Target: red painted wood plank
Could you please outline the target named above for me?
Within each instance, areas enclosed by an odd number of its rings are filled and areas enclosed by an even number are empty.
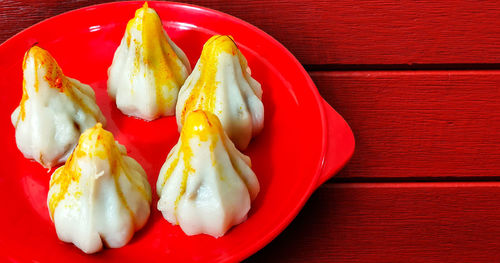
[[[500,241],[500,214],[498,210],[498,196],[500,196],[500,183],[404,183],[400,184],[378,183],[376,184],[339,184],[320,187],[289,227],[273,242],[248,260],[248,262],[499,262],[498,245]]]
[[[455,177],[500,176],[500,71],[370,71],[368,72],[312,72],[311,75],[323,96],[347,121],[353,130],[356,140],[356,148],[353,158],[339,176],[352,177]]]
[[[303,64],[401,64],[422,63],[426,64],[439,63],[499,63],[500,49],[498,42],[500,38],[500,5],[494,1],[486,1],[479,4],[473,1],[458,0],[446,1],[377,0],[355,1],[329,1],[323,0],[317,1],[281,0],[275,1],[249,0],[207,0],[189,2],[223,11],[243,19],[259,27],[279,40],[295,54]],[[63,1],[47,0],[42,2],[30,0],[19,1],[7,0],[0,5],[0,43],[17,32],[41,20],[69,10],[107,1],[93,0]]]

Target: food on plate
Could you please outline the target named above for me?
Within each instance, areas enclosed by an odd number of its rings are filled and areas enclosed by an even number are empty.
[[[204,233],[216,237],[222,236],[231,226],[236,225],[244,221],[251,206],[251,201],[255,199],[260,188],[257,178],[251,168],[251,161],[249,157],[238,151],[225,133],[217,116],[200,110],[196,110],[187,115],[178,143],[171,150],[160,172],[157,183],[157,192],[160,198],[157,207],[162,212],[165,219],[174,225],[178,224],[187,235],[193,235]]]
[[[157,13],[145,3],[143,7],[137,10],[134,18],[128,22],[125,33],[118,48],[115,53],[112,64],[108,71],[108,92],[111,97],[116,100],[116,105],[124,114],[148,120],[152,120],[162,116],[169,116],[174,115],[175,107],[179,89],[191,71],[189,61],[184,53],[169,37],[163,28],[162,23]]]
[[[180,131],[189,112],[199,109],[213,113],[219,118],[225,131],[229,137],[239,149],[244,150],[248,145],[252,137],[259,133],[262,129],[264,124],[264,108],[261,101],[262,95],[261,85],[251,77],[251,73],[245,58],[238,48],[231,36],[217,35],[212,37],[205,43],[200,57],[193,71],[180,90],[176,110],[177,123]]]
[[[50,187],[47,200],[50,216],[55,225],[56,231],[60,240],[73,243],[85,253],[93,253],[101,250],[104,244],[111,248],[122,247],[131,239],[135,231],[144,226],[150,214],[151,192],[146,173],[138,162],[127,156],[125,147],[116,142],[112,134],[101,127],[103,126],[99,123],[83,133],[77,146],[65,164],[54,172],[50,180]]]
[[[11,115],[11,121],[15,128],[16,145],[26,158],[34,159],[47,169],[65,161],[71,153],[77,143],[81,133],[92,127],[98,122],[105,123],[105,118],[96,103],[94,92],[91,87],[76,80],[65,76],[54,58],[45,50],[37,46],[33,46],[25,54],[23,64],[23,83],[22,98],[19,105]]]

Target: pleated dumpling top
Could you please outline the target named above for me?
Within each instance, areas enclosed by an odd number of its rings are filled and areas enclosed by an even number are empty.
[[[251,206],[251,201],[255,199],[260,189],[258,180],[251,168],[250,158],[238,151],[225,133],[217,116],[207,112],[198,110],[189,113],[186,119],[178,142],[171,150],[160,172],[157,183],[157,191],[159,196],[158,207],[166,220],[173,224],[178,224],[187,235],[206,234],[216,237],[224,235],[229,228],[244,221]]]
[[[45,50],[37,46],[33,46],[26,52],[23,63],[23,90],[20,104],[11,115],[11,120],[16,130],[16,144],[26,158],[33,159],[46,168],[50,168],[66,160],[76,145],[81,134],[87,129],[92,127],[98,122],[105,124],[105,118],[96,103],[94,91],[91,87],[76,80],[65,76],[54,58]]]
[[[55,171],[51,177],[47,203],[51,219],[54,223],[58,237],[65,242],[71,242],[86,253],[93,253],[101,250],[104,244],[112,248],[121,247],[128,243],[134,233],[145,225],[150,214],[151,194],[151,189],[145,172],[138,162],[127,156],[125,147],[116,142],[112,134],[102,128],[99,123],[94,127],[89,129],[81,135],[78,145],[66,163]]]
[[[108,93],[116,102],[117,107],[125,114],[147,120],[152,120],[162,116],[170,116],[174,115],[178,92],[191,70],[188,59],[184,53],[169,37],[163,28],[160,18],[154,9],[148,7],[146,2],[143,7],[137,10],[134,18],[128,22],[125,33],[114,55],[113,61],[108,71]]]
[[[203,110],[216,115],[220,120],[225,131],[229,137],[240,150],[244,150],[248,145],[252,137],[256,135],[262,130],[264,123],[264,108],[261,100],[262,96],[261,84],[251,77],[250,71],[245,58],[236,45],[231,36],[216,35],[212,37],[205,43],[200,57],[193,71],[180,90],[176,110],[177,123],[180,131],[189,112],[196,110]]]

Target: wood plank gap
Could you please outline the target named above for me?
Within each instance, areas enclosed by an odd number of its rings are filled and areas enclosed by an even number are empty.
[[[385,177],[334,177],[326,182],[324,185],[333,185],[341,183],[439,183],[443,182],[448,183],[485,183],[483,182],[492,183],[500,183],[500,176],[469,176],[467,177],[391,177],[393,178]]]
[[[460,71],[473,70],[500,70],[500,63],[448,63],[450,64],[444,63],[446,64],[307,64],[302,66],[308,71],[383,71],[399,71],[428,70],[432,71],[439,70],[456,70]]]
[[[345,183],[329,184],[325,184],[319,187],[317,191],[320,189],[328,191],[331,189],[338,189],[340,188],[345,189],[354,188],[358,189],[363,188],[452,188],[463,187],[478,188],[491,187],[500,188],[500,182],[494,181],[489,181],[485,182],[424,182],[402,183],[397,182],[377,183]]]

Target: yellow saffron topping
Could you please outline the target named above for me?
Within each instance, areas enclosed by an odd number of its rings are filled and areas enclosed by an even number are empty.
[[[223,129],[218,117],[211,113],[201,110],[195,110],[189,114],[185,124],[181,132],[181,142],[187,141],[193,138],[197,138],[201,141],[217,141],[219,137],[223,133]]]
[[[26,52],[24,58],[22,66],[23,71],[27,70],[26,69],[27,61],[29,59],[33,60],[34,72],[34,84],[35,92],[39,92],[39,78],[44,78],[48,82],[51,87],[55,87],[63,91],[63,86],[62,82],[65,78],[62,71],[53,57],[45,50],[37,46],[33,46]],[[22,98],[20,104],[20,118],[24,121],[26,113],[25,110],[25,103],[29,98],[28,93],[26,89],[26,76],[24,76],[23,81],[23,93]],[[39,76],[38,70],[43,68],[45,71],[45,76]]]
[[[189,114],[183,127],[180,136],[180,143],[178,153],[176,156],[170,156],[174,158],[167,169],[166,173],[160,178],[163,178],[162,187],[163,187],[170,177],[181,159],[184,165],[183,175],[180,187],[180,191],[175,201],[175,211],[177,211],[177,205],[181,198],[185,193],[186,190],[187,180],[190,175],[194,174],[195,170],[192,166],[191,163],[193,156],[193,151],[189,142],[193,139],[197,139],[200,141],[210,141],[210,149],[212,153],[223,131],[223,129],[218,117],[208,112],[200,110],[195,110]],[[211,157],[213,162],[215,162],[213,154]]]
[[[19,118],[20,118],[24,121],[26,115],[25,104],[25,103],[29,98],[28,94],[25,87],[26,85],[24,78],[22,83],[23,87],[23,91],[21,100],[20,105],[20,113],[15,125],[17,128],[18,121],[19,123]]]
[[[65,165],[57,169],[52,176],[50,182],[50,187],[57,185],[59,185],[59,189],[58,192],[50,196],[48,206],[50,213],[51,218],[53,219],[54,212],[60,201],[64,198],[68,191],[69,186],[73,183],[78,184],[80,179],[81,173],[80,167],[75,163],[75,156],[72,154],[67,160]],[[75,196],[76,197],[80,197],[81,193]]]
[[[176,98],[169,96],[167,91],[180,87],[184,83],[183,64],[168,42],[167,37],[163,29],[162,23],[158,15],[154,9],[148,7],[147,1],[143,7],[137,10],[134,18],[128,22],[126,30],[126,39],[128,48],[134,43],[135,49],[134,74],[139,74],[142,65],[146,66],[146,74],[153,74],[156,90],[157,105],[159,106],[161,111],[175,102]],[[133,31],[137,31],[141,34],[142,40],[134,39]]]
[[[67,83],[68,81],[55,59],[51,55],[49,52],[37,46],[32,46],[28,51],[25,56],[25,60],[23,64],[23,70],[25,70],[26,64],[26,59],[33,59],[34,68],[35,74],[35,91],[38,92],[39,88],[39,78],[42,78],[49,83],[50,87],[59,89],[61,93],[64,91],[64,87],[68,85]],[[39,76],[38,71],[40,69],[45,69],[45,76]]]
[[[79,90],[79,86],[75,85],[66,77],[56,61],[49,52],[37,46],[32,46],[25,54],[22,67],[25,74],[23,80],[23,93],[20,104],[20,117],[23,122],[26,116],[25,103],[30,97],[26,85],[26,70],[28,60],[32,60],[32,65],[34,73],[33,80],[34,78],[34,91],[38,93],[39,89],[40,81],[46,82],[50,88],[58,89],[58,91],[65,94],[80,106],[81,109],[85,112],[93,115],[97,119],[97,112],[92,111],[78,96],[74,91],[74,89]]]
[[[239,50],[232,37],[233,36],[215,35],[208,40],[204,45],[199,61],[200,77],[194,85],[193,89],[189,96],[186,100],[181,113],[181,123],[184,123],[186,115],[190,112],[198,109],[214,113],[216,100],[215,91],[220,83],[216,79],[217,69],[219,62],[219,56],[223,53],[227,53],[238,57],[244,77],[247,66],[246,60]]]
[[[123,160],[123,156],[127,154],[121,152],[117,146],[112,133],[103,129],[101,123],[97,123],[94,127],[87,130],[81,135],[77,146],[64,165],[56,170],[52,176],[50,183],[51,188],[59,184],[59,191],[52,195],[49,200],[49,209],[52,219],[55,209],[61,200],[63,200],[68,192],[69,186],[73,183],[78,184],[82,173],[78,160],[85,157],[94,158],[99,158],[109,162],[110,172],[113,177],[119,198],[128,211],[132,214],[119,184],[119,175],[125,175],[129,180],[143,195],[146,199],[151,200],[143,186],[136,182],[128,175],[127,171],[129,168]],[[81,193],[75,193],[75,198],[81,197]]]

